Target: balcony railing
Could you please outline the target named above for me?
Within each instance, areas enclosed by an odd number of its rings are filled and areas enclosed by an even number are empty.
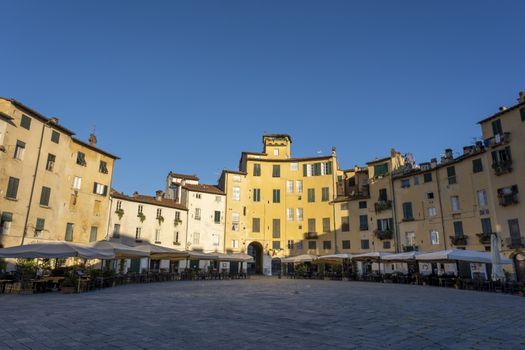
[[[420,248],[416,245],[403,245],[402,248],[403,252],[419,251],[417,250]]]
[[[413,216],[411,217],[403,217],[402,220],[403,222],[407,222],[414,221],[415,219]]]
[[[508,248],[513,249],[520,248],[524,248],[525,246],[525,237],[523,236],[519,236],[517,237],[509,237],[505,239],[505,244]]]
[[[369,193],[364,191],[359,191],[361,192],[354,192],[349,195],[350,200],[368,199],[370,198]]]
[[[317,232],[305,232],[305,239],[317,239],[318,237],[318,236]]]
[[[478,236],[480,244],[487,245],[491,244],[491,233],[477,233],[479,234],[475,234]]]
[[[376,213],[392,208],[392,201],[390,200],[380,200],[374,204]]]
[[[503,206],[508,206],[516,204],[520,203],[519,202],[517,193],[510,193],[508,194],[502,194],[498,196],[498,200],[500,205]]]
[[[463,246],[467,245],[467,241],[468,237],[469,236],[463,235],[459,236],[450,236],[450,241],[452,245],[457,246]]]
[[[496,147],[500,145],[506,144],[510,142],[510,132],[505,132],[503,133],[497,134],[492,137],[485,139],[485,145],[491,147]]]
[[[381,240],[389,240],[393,238],[393,231],[389,229],[385,229],[387,230],[375,230],[374,233],[377,238]]]
[[[510,160],[499,161],[492,164],[492,168],[494,169],[496,175],[499,176],[508,173],[512,172],[513,168],[512,167],[512,160],[508,159]]]

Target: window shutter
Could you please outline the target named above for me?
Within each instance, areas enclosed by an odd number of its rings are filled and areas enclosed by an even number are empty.
[[[306,177],[307,177],[307,164],[303,164],[303,176]]]
[[[103,190],[103,196],[106,196],[107,194],[108,186],[106,185],[104,185]]]
[[[97,183],[95,182],[94,181],[93,192],[94,193],[96,194],[97,192]]]

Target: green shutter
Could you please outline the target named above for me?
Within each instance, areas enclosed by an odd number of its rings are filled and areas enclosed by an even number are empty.
[[[303,164],[303,177],[307,177],[307,164]]]

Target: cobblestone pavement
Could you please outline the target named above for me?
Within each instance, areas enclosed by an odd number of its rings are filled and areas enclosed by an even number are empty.
[[[525,298],[514,296],[421,286],[336,281],[296,280],[269,278],[253,278],[249,280],[219,281],[170,282],[143,285],[129,285],[81,294],[65,295],[54,293],[35,295],[0,295],[0,349],[119,349],[306,349],[314,348],[373,349],[525,349]]]

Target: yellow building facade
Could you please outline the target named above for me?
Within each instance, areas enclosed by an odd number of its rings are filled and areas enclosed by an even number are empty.
[[[93,134],[89,144],[74,138],[74,133],[60,125],[57,118],[49,118],[13,99],[0,98],[0,143],[0,244],[6,247],[39,241],[65,240],[77,242],[86,242],[104,237],[107,227],[109,207],[109,190],[111,186],[114,162],[118,158],[96,147],[96,139]]]

